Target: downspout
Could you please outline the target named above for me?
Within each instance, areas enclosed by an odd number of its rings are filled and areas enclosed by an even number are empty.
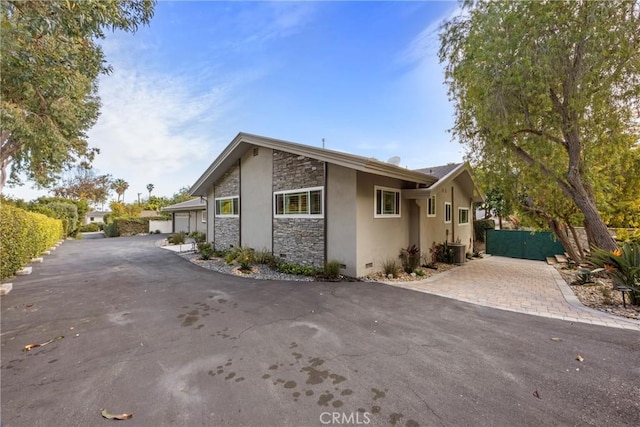
[[[241,157],[238,160],[238,190],[239,202],[238,233],[238,246],[242,248],[242,211],[241,188]]]
[[[216,225],[216,211],[217,205],[216,207],[215,192],[215,183],[213,183],[212,186],[212,192],[211,196],[213,200],[212,224],[212,244],[214,248],[214,249],[218,249],[216,246],[216,239],[215,235]]]
[[[455,218],[454,211],[455,213],[454,198],[454,188],[455,187],[451,186],[451,203],[452,209],[451,207],[452,212],[451,213],[452,219],[451,217],[452,233],[451,243],[455,243],[455,230],[456,226],[455,222]]]
[[[328,192],[327,184],[328,182],[328,163],[324,161],[324,185],[323,198],[324,236],[324,264],[328,263],[328,208],[327,210]]]

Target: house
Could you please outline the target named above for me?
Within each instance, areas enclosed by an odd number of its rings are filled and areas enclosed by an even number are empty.
[[[344,274],[359,277],[379,271],[386,260],[398,258],[400,249],[416,244],[426,256],[434,243],[461,241],[470,250],[473,243],[472,211],[474,202],[481,201],[483,197],[473,181],[470,165],[463,163],[419,170],[411,170],[369,158],[240,132],[214,161],[190,189],[191,194],[206,199],[207,238],[218,249],[240,246],[269,251],[289,262],[321,266],[328,261],[336,260],[342,262]]]
[[[172,233],[181,232],[189,233],[197,231],[200,232],[207,232],[207,224],[206,203],[203,198],[199,197],[190,200],[165,207],[161,210],[172,213]]]
[[[95,223],[104,223],[104,217],[110,213],[111,212],[105,211],[89,211],[85,214],[84,223],[84,224]]]

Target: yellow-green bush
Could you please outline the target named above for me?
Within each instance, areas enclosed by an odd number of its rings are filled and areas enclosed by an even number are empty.
[[[51,247],[63,237],[63,228],[62,221],[39,213],[25,211],[9,204],[3,203],[0,207],[0,280],[10,277],[33,258],[38,256]]]

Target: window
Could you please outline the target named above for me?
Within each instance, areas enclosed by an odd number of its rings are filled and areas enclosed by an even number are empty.
[[[239,196],[233,197],[215,198],[215,214],[217,217],[228,216],[239,216]],[[206,222],[206,217],[203,216],[203,221],[201,222]],[[205,215],[204,211],[202,215]]]
[[[427,201],[428,202],[427,207],[427,215],[428,217],[432,217],[436,216],[436,196],[432,194]]]
[[[444,222],[447,223],[451,223],[452,219],[452,206],[450,202],[445,202],[444,205],[445,214],[444,218]]]
[[[284,191],[274,192],[274,216],[279,217],[285,216],[292,217],[323,217],[323,187],[310,188]]]
[[[207,222],[206,217],[206,211],[201,211],[201,221],[202,223],[206,223]]]
[[[375,186],[375,208],[374,217],[400,217],[401,215],[400,207],[401,203],[401,194],[400,190]]]
[[[467,208],[458,208],[458,212],[459,216],[458,221],[459,224],[468,224],[469,222],[469,209]]]

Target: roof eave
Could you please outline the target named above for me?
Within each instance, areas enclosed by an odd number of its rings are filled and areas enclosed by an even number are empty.
[[[223,172],[215,173],[223,166],[224,171],[234,162],[243,155],[246,150],[238,149],[243,144],[253,145],[283,151],[298,155],[312,158],[356,170],[423,184],[430,185],[437,181],[437,178],[427,174],[410,170],[361,156],[310,146],[240,132],[207,169],[190,189],[189,194],[196,196],[205,196],[208,188]]]

